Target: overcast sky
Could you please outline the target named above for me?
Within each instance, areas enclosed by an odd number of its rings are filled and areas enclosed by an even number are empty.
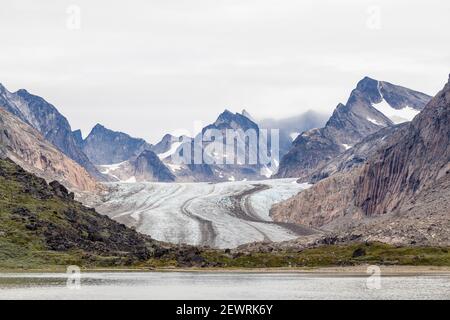
[[[52,102],[70,121],[73,129],[81,128],[85,136],[97,121],[112,129],[123,131],[155,143],[166,132],[178,129],[193,130],[193,121],[212,122],[224,108],[239,112],[244,107],[256,117],[282,117],[301,113],[309,109],[330,113],[339,102],[345,102],[356,82],[366,75],[428,93],[433,95],[444,86],[450,72],[450,1],[440,0],[415,1],[407,0],[352,1],[314,0],[161,0],[125,1],[3,0],[0,13],[0,82],[12,91],[23,88]],[[78,20],[77,7],[82,11]]]

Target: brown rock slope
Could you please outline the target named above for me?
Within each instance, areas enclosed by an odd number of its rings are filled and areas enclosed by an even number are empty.
[[[419,241],[423,242],[446,241],[450,232],[449,185],[450,173],[450,82],[432,100],[418,116],[406,127],[393,133],[385,144],[366,162],[348,172],[339,172],[318,182],[311,188],[284,202],[272,207],[271,214],[276,221],[291,222],[336,230],[352,230],[368,238],[394,242]]]
[[[402,206],[406,201],[416,196],[423,190],[433,185],[440,179],[448,176],[450,168],[450,83],[448,83],[415,119],[411,123],[405,135],[396,135],[393,143],[382,150],[365,165],[362,175],[357,182],[355,199],[356,205],[362,209],[366,215],[376,215],[394,211]]]
[[[44,138],[39,132],[10,113],[0,107],[0,157],[11,159],[25,169],[49,181],[57,180],[73,191],[79,192],[96,190],[98,186],[97,182],[77,163],[65,155]]]

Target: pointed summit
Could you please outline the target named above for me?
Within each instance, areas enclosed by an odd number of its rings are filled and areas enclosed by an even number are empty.
[[[98,123],[96,123],[96,125],[92,128],[91,133],[95,131],[105,130],[109,130],[105,128],[102,124]]]
[[[252,116],[248,111],[244,108],[241,113],[242,115],[246,117],[252,121],[256,123],[255,119]]]
[[[375,102],[379,102],[382,98],[379,89],[380,82],[377,80],[373,79],[369,77],[364,77],[363,79],[359,81],[357,85],[356,90],[357,91],[365,96],[371,100],[369,101]]]
[[[22,89],[17,90],[16,93],[16,94],[25,96],[27,95],[31,95],[31,93],[27,91],[28,90],[22,88]]]
[[[355,145],[363,139],[383,128],[392,126],[396,123],[412,120],[416,114],[421,111],[431,97],[419,92],[386,82],[382,82],[365,76],[352,91],[346,104],[339,104],[324,127],[316,130],[311,130],[302,134],[294,141],[290,150],[281,160],[277,177],[299,177],[308,180],[313,172],[344,152],[351,146]]]
[[[372,78],[367,76],[366,76],[358,82],[357,87],[363,86],[369,84],[376,82],[378,82],[378,80]]]
[[[82,166],[95,178],[102,182],[104,178],[78,146],[73,136],[71,127],[67,119],[59,112],[55,106],[51,104],[41,97],[31,94],[26,89],[21,89],[16,92],[12,93],[5,89],[0,89],[0,105],[9,112],[17,117],[22,121],[28,124],[41,133],[45,139],[60,149],[63,153]]]
[[[257,130],[259,130],[257,124],[247,117],[239,113],[233,113],[227,109],[219,115],[216,121],[212,124],[203,129],[203,133],[207,129],[220,129],[218,130],[227,129],[243,129],[244,131],[250,128]]]
[[[99,165],[107,165],[120,163],[138,155],[145,150],[150,150],[152,146],[142,139],[132,137],[125,133],[111,130],[98,123],[97,123],[83,142],[83,151],[94,164]]]

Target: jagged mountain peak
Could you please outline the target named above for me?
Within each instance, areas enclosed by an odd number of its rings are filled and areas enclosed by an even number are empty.
[[[246,117],[252,121],[256,123],[256,121],[252,115],[244,108],[241,113],[242,115]]]
[[[165,134],[162,139],[163,140],[167,140],[172,139],[175,137],[171,134]]]
[[[450,184],[450,82],[440,91],[412,121],[380,130],[352,149],[348,150],[337,162],[328,164],[330,170],[313,187],[278,205],[270,212],[276,221],[291,222],[334,230],[339,230],[346,234],[358,234],[358,238],[390,242],[398,244],[441,244],[449,242]],[[361,217],[371,217],[370,221]]]
[[[364,78],[359,81],[358,80],[357,87],[355,88],[362,90],[365,88],[375,85],[377,85],[379,81],[375,79],[368,76],[365,76]]]
[[[144,139],[131,137],[131,136],[125,133],[111,130],[100,124],[96,124],[82,144],[82,148],[84,152],[95,165],[109,165],[119,163],[127,160],[138,155],[143,151],[152,147],[151,145],[147,143]]]
[[[419,92],[385,82],[381,82],[365,76],[352,91],[346,104],[339,103],[326,125],[318,130],[304,133],[295,140],[290,150],[282,159],[278,173],[278,177],[299,177],[304,180],[313,172],[340,154],[353,146],[369,135],[389,126],[411,120],[421,111],[431,97]]]
[[[99,123],[97,123],[91,130],[90,134],[89,135],[93,133],[93,132],[102,131],[111,131],[112,133],[112,130],[106,128],[106,127]]]
[[[203,129],[203,132],[208,129],[212,129],[213,128],[221,130],[224,129],[240,129],[247,130],[251,128],[259,131],[258,125],[250,119],[243,115],[239,113],[233,113],[226,108],[218,117],[216,121],[212,124]]]
[[[22,95],[34,95],[30,93],[30,92],[23,88],[20,89],[15,92],[16,93]]]
[[[360,92],[366,98],[372,103],[374,102],[378,102],[382,99],[381,95],[379,91],[379,81],[371,78],[369,77],[364,77],[363,79],[358,82],[355,90]]]
[[[45,139],[57,147],[65,154],[82,166],[94,177],[101,181],[105,178],[97,171],[95,167],[77,145],[74,139],[70,125],[67,119],[58,111],[56,107],[51,104],[41,97],[32,94],[23,88],[13,93],[9,92],[5,87],[0,92],[0,106],[2,107],[25,123],[30,125],[44,136]]]
[[[83,191],[94,191],[97,187],[95,180],[77,163],[68,157],[55,146],[44,138],[43,135],[34,128],[6,110],[0,107],[0,158],[9,158],[23,167],[30,172],[44,178],[48,181],[57,180],[72,190]]]
[[[157,154],[162,158],[164,158],[172,154],[172,152],[167,153],[170,149],[174,152],[179,143],[183,138],[184,137],[176,137],[171,134],[165,134],[161,140],[159,142],[152,146],[151,150]]]
[[[218,117],[216,121],[216,122],[221,120],[225,120],[233,117],[237,115],[237,112],[236,114],[227,109],[225,109]]]

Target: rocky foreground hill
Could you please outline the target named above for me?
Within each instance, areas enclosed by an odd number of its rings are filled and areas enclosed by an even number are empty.
[[[330,230],[335,234],[335,241],[359,240],[380,241],[389,243],[450,245],[450,82],[441,90],[412,122],[395,130],[385,137],[385,141],[369,158],[350,170],[338,170],[325,179],[319,181],[311,188],[284,202],[273,207],[271,213],[276,221],[298,223]]]
[[[204,261],[200,256],[200,250],[189,246],[176,246],[156,241],[108,218],[74,200],[74,195],[58,182],[54,181],[49,184],[43,179],[28,173],[9,159],[0,160],[0,268],[39,268],[74,264],[86,267],[91,266],[105,266],[109,267],[125,265],[134,266],[141,264],[151,265],[151,260],[163,260],[174,261],[181,266],[189,266],[198,265]]]

